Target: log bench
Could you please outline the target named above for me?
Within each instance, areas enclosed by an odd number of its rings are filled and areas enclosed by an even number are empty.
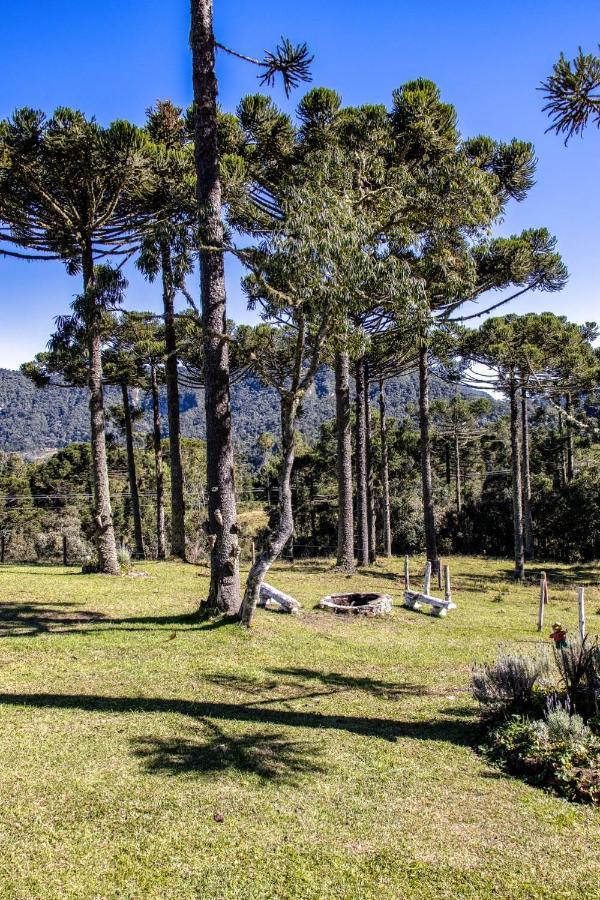
[[[404,596],[404,606],[410,609],[418,610],[425,604],[430,606],[432,615],[439,617],[445,617],[450,609],[456,609],[456,604],[452,601],[450,583],[450,572],[448,564],[444,566],[444,599],[431,596],[430,591],[432,566],[430,560],[426,563],[423,588],[422,592],[410,590],[410,585],[408,565],[408,556],[405,557],[404,576],[405,587]]]

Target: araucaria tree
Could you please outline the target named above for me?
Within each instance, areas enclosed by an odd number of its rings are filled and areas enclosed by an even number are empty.
[[[553,130],[558,134],[565,134],[565,144],[572,136],[581,134],[587,125],[591,122],[600,128],[600,54],[584,54],[581,48],[572,62],[562,54],[554,66],[552,74],[544,81],[540,87],[547,102],[544,108],[553,122],[548,130]]]
[[[100,572],[118,574],[118,567],[107,470],[100,326],[106,285],[97,285],[96,260],[123,259],[133,252],[145,216],[136,211],[131,199],[143,189],[145,179],[144,138],[138,129],[124,122],[116,122],[105,129],[79,112],[60,108],[47,120],[41,112],[28,109],[18,110],[11,119],[0,123],[0,253],[32,260],[63,260],[70,274],[80,274],[84,283],[79,308],[86,324],[91,437],[95,500],[96,545]]]
[[[212,537],[211,560],[211,579],[206,609],[237,616],[240,606],[239,564],[229,381],[229,358],[226,328],[226,299],[224,265],[225,242],[222,215],[223,194],[219,166],[217,84],[215,69],[215,48],[227,49],[216,42],[213,30],[213,0],[191,0],[191,36],[194,100],[196,182],[203,327],[205,398],[207,438],[207,476],[209,532]],[[282,75],[287,90],[308,77],[309,60],[305,46],[296,47],[284,40],[281,46],[262,61],[241,57],[260,67],[264,81],[271,84],[277,72]]]

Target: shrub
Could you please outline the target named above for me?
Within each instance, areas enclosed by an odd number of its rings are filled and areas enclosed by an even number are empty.
[[[127,572],[131,570],[132,566],[132,561],[131,554],[127,547],[123,545],[117,549],[117,559],[119,566],[121,570]]]
[[[475,699],[483,705],[498,711],[503,710],[514,710],[527,711],[535,706],[534,688],[536,684],[547,671],[548,666],[546,654],[540,654],[534,658],[513,654],[504,654],[492,665],[476,666],[472,673],[472,692]]]
[[[590,730],[585,724],[581,716],[573,712],[569,701],[565,706],[550,699],[548,703],[548,709],[545,719],[546,732],[548,741],[555,744],[562,743],[569,746],[575,743],[580,743],[590,735]]]
[[[587,637],[582,640],[578,635],[570,639],[566,647],[554,650],[556,663],[560,676],[573,707],[586,717],[590,717],[597,713],[600,700],[600,649],[597,640],[590,643]]]

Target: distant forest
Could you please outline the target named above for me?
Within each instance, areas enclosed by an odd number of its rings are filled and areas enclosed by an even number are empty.
[[[21,453],[28,458],[35,458],[50,450],[89,440],[89,415],[87,391],[83,389],[49,387],[41,390],[19,372],[0,368],[0,451]],[[237,447],[252,468],[259,462],[261,457],[255,442],[262,433],[271,432],[277,441],[280,429],[280,410],[278,394],[272,389],[263,387],[255,377],[248,376],[232,386],[232,407]],[[334,373],[327,367],[322,367],[304,404],[298,428],[309,442],[316,440],[322,423],[335,417]],[[184,437],[205,439],[205,416],[202,390],[182,386],[180,390],[181,428]],[[418,379],[412,374],[390,380],[385,386],[390,417],[402,418],[418,400]],[[435,378],[431,378],[431,400],[450,397],[456,393],[455,387]],[[132,397],[148,414],[138,428],[143,431],[150,429],[149,399],[142,391],[132,391]],[[120,402],[120,392],[116,388],[106,387],[106,407]],[[166,396],[163,388],[161,402],[166,437],[167,431]],[[460,387],[460,393],[466,396],[476,396],[478,392]]]

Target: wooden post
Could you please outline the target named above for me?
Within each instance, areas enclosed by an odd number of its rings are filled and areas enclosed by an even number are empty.
[[[451,601],[451,590],[450,571],[450,567],[447,563],[444,567],[444,599],[449,602]]]
[[[548,604],[549,600],[548,585],[548,581],[547,576],[544,572],[544,604]]]
[[[586,636],[585,603],[585,590],[584,586],[579,586],[578,591],[579,626],[579,632],[582,642]]]
[[[252,546],[251,544],[252,550],[252,564],[254,567],[254,565],[256,561],[256,551],[255,542],[256,541],[252,540]]]
[[[424,577],[424,584],[423,593],[429,596],[430,592],[431,582],[432,562],[428,560],[426,563]]]
[[[537,630],[540,633],[543,627],[544,615],[544,607],[546,600],[547,593],[546,584],[546,576],[545,572],[540,572],[540,590],[538,611]]]
[[[442,588],[442,560],[438,559],[436,564],[437,570],[438,589],[441,590]]]
[[[406,591],[410,590],[409,566],[409,558],[407,554],[404,559],[404,587]]]
[[[68,565],[67,538],[66,535],[63,535],[62,540],[63,565],[66,566]]]

